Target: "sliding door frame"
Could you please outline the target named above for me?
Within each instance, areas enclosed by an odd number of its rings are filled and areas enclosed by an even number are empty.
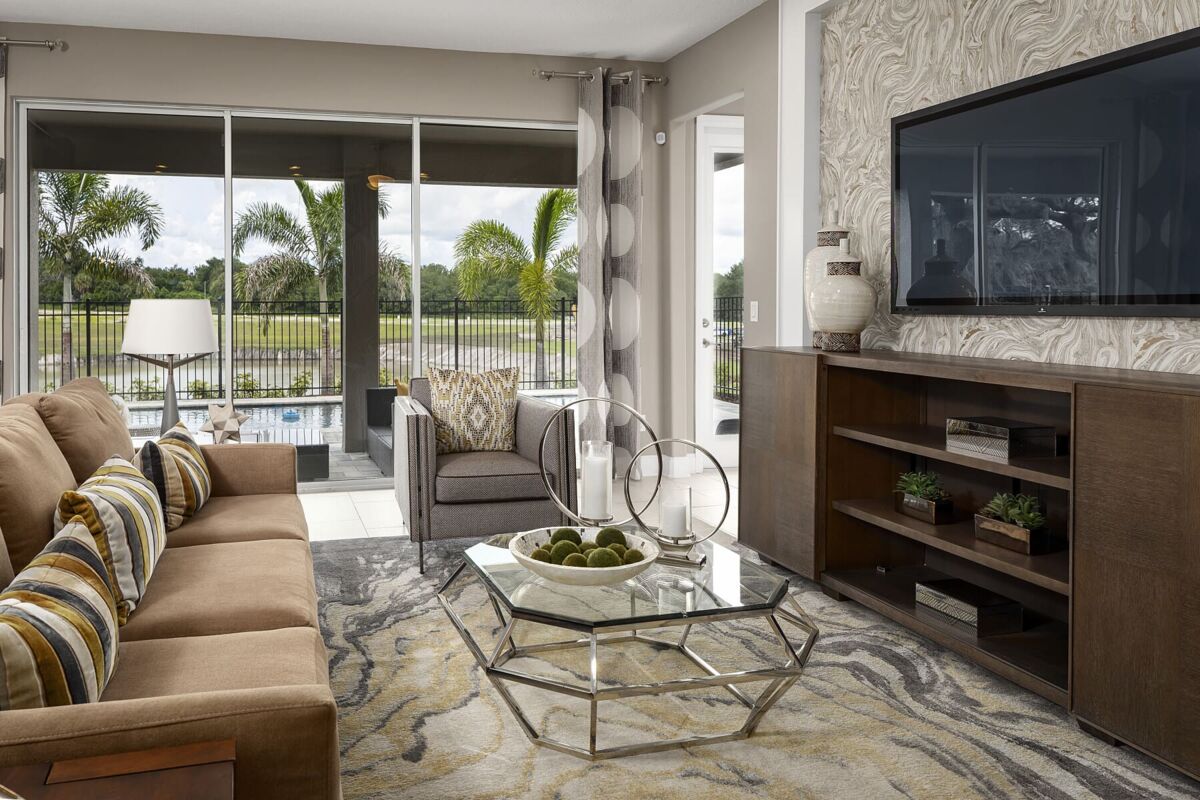
[[[386,114],[356,114],[224,106],[17,98],[12,126],[17,183],[12,212],[15,246],[12,281],[12,314],[0,314],[1,318],[14,320],[0,335],[12,338],[16,362],[14,394],[36,389],[33,349],[36,338],[36,325],[32,327],[37,288],[31,255],[30,226],[36,223],[35,210],[30,205],[32,175],[28,163],[28,117],[30,110],[83,111],[170,116],[200,116],[223,120],[224,194],[223,228],[225,293],[224,348],[221,356],[232,369],[233,339],[233,220],[232,127],[234,118],[286,119],[407,125],[412,133],[412,178],[410,182],[412,322],[412,377],[424,374],[421,326],[420,276],[421,268],[421,238],[420,169],[422,124],[543,130],[578,130],[578,123]],[[233,380],[227,381],[226,402],[233,402]]]

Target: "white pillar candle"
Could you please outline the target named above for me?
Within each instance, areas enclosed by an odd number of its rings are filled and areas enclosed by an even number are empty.
[[[688,535],[687,514],[688,509],[686,503],[664,503],[661,508],[662,523],[661,527],[662,535],[673,538],[683,538]]]
[[[587,445],[602,444],[607,446],[607,442],[585,442],[581,473],[580,516],[593,520],[607,520],[612,518],[612,460],[610,447],[588,447]]]

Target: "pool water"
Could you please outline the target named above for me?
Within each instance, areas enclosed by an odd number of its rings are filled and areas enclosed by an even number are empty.
[[[340,403],[308,404],[257,406],[238,404],[236,408],[250,417],[244,425],[248,429],[303,428],[312,429],[341,429],[343,424],[343,409]],[[130,428],[158,427],[161,423],[162,410],[154,408],[130,409]],[[198,430],[208,417],[207,407],[187,407],[179,410],[181,419],[189,429]],[[290,411],[298,412],[298,419],[284,420],[284,414]]]

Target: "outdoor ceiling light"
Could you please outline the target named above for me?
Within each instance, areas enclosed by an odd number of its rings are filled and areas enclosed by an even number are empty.
[[[374,191],[378,191],[381,184],[394,182],[394,178],[390,176],[382,174],[373,174],[368,176],[367,181],[368,187]]]
[[[168,165],[160,163],[155,165],[156,170],[166,170],[168,167]]]

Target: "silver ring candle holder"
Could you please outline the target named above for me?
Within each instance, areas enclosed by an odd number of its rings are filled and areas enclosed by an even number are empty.
[[[578,515],[565,504],[552,485],[546,468],[544,450],[551,428],[557,420],[561,419],[567,410],[577,405],[590,402],[602,403],[623,409],[639,422],[653,441],[651,445],[641,448],[636,456],[631,460],[625,476],[626,498],[629,498],[628,482],[639,457],[650,447],[657,443],[657,436],[645,417],[630,405],[612,398],[596,397],[585,397],[565,404],[548,420],[543,430],[538,450],[538,463],[542,481],[549,497],[563,514],[578,524],[587,527],[597,527],[602,526],[625,527],[638,518],[631,501],[629,504],[631,517],[615,523],[612,518],[589,518]],[[661,448],[657,447],[658,467],[654,491],[641,509],[642,513],[647,509],[657,496],[661,484],[663,469],[663,460]],[[566,456],[574,458],[574,452]]]
[[[694,551],[694,547],[712,537],[723,525],[730,510],[732,496],[729,482],[723,467],[712,453],[695,441],[681,438],[667,438],[650,442],[633,456],[634,463],[648,448],[655,447],[659,454],[660,483],[662,466],[661,445],[675,443],[691,447],[706,457],[717,470],[722,480],[725,492],[725,505],[719,521],[708,534],[702,537],[696,537],[689,518],[689,529],[685,536],[668,536],[659,528],[653,528],[645,523],[639,512],[634,510],[631,497],[630,477],[627,473],[624,485],[624,492],[634,520],[643,531],[661,545],[663,551],[658,560],[663,562],[695,567],[702,566],[706,560],[706,555]],[[649,502],[640,511],[644,512],[649,506]]]

